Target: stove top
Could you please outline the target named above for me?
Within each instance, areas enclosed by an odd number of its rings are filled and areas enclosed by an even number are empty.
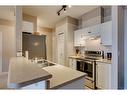
[[[96,60],[100,59],[99,58],[91,57],[84,57],[84,59]]]
[[[82,57],[78,59],[86,60],[89,60],[94,61],[100,59],[102,56],[102,51],[85,51],[85,55]]]

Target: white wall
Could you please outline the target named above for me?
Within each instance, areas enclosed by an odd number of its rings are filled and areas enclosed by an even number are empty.
[[[2,71],[2,32],[0,32],[0,74]]]
[[[42,30],[40,26],[40,29],[38,26],[38,30],[41,34],[46,35],[46,48],[47,60],[52,61],[52,42],[53,44],[52,37],[52,31],[50,31]]]
[[[123,30],[124,28],[123,21],[124,23],[123,18],[124,18],[123,13],[123,7],[119,6],[112,6],[112,62],[111,66],[112,64],[111,69],[112,75],[111,79],[112,77],[111,85],[112,87],[110,88],[115,89],[123,89],[124,85],[124,34]]]
[[[53,62],[57,63],[57,38],[55,30],[52,32],[52,60]]]
[[[22,7],[20,6],[16,6],[15,9],[15,40],[16,54],[18,51],[22,51]]]
[[[124,61],[125,65],[124,66],[124,88],[127,89],[127,8],[125,8],[124,13],[124,22],[125,20],[124,25],[124,51],[125,49]]]
[[[2,31],[2,71],[8,71],[9,60],[10,58],[15,56],[15,45],[14,36],[15,38],[14,30],[14,26],[0,25],[0,31]]]

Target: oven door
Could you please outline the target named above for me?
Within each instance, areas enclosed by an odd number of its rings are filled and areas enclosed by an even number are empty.
[[[78,60],[77,63],[77,70],[87,73],[87,74],[86,78],[90,80],[93,80],[94,82],[95,78],[95,72],[94,74],[95,70],[95,66],[93,65],[95,65],[93,61],[82,61]]]

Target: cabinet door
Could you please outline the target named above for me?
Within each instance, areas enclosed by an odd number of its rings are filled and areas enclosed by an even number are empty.
[[[111,87],[111,64],[109,64],[98,62],[96,66],[96,86],[101,89],[110,89]]]
[[[38,90],[36,89],[40,90],[44,89],[42,90],[46,89],[46,81],[42,81],[40,82],[34,83],[20,88],[20,89],[29,90],[27,89],[32,90],[33,89],[34,90]]]
[[[83,34],[82,30],[76,30],[78,31],[74,31],[74,46],[85,46],[85,42],[83,38]]]
[[[112,45],[112,23],[113,22],[109,21],[107,22],[106,22],[102,24],[101,25],[101,44],[104,45]]]
[[[72,68],[76,70],[77,66],[76,59],[73,59],[72,62],[73,67]]]
[[[103,64],[101,63],[97,63],[96,68],[96,84],[97,88],[98,88],[102,89],[103,85],[103,80],[104,82],[103,77],[103,72],[104,74],[103,68]]]
[[[70,57],[69,62],[69,67],[72,68],[73,68],[73,64],[72,66],[73,61]]]
[[[69,61],[69,67],[76,70],[77,65],[76,64],[76,59],[74,59],[70,58]]]
[[[85,35],[88,36],[96,36],[100,35],[100,25],[93,25],[95,26],[88,27],[85,32],[86,32]]]
[[[74,31],[74,46],[80,46],[80,42],[79,44],[80,40],[80,33],[82,33],[78,30],[76,31]]]

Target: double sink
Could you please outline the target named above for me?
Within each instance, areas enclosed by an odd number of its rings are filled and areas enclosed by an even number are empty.
[[[42,68],[50,66],[54,66],[56,64],[51,63],[46,60],[42,59],[43,60],[36,60],[36,62],[35,62],[38,66]]]

